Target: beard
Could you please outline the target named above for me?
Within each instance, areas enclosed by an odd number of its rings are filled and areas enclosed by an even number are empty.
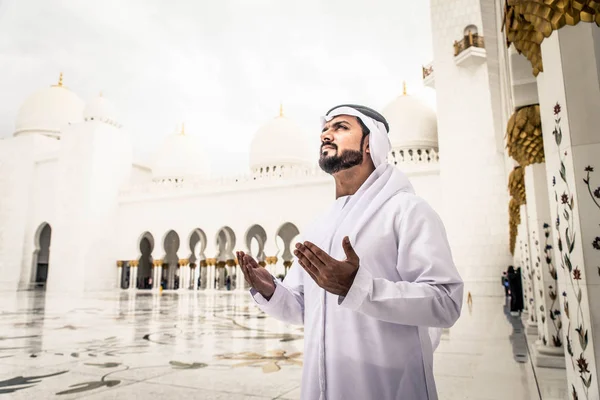
[[[334,174],[343,170],[362,164],[363,160],[363,155],[361,151],[353,150],[347,150],[332,156],[328,156],[324,153],[320,153],[319,164],[320,168],[325,172],[329,174]],[[329,144],[335,147],[336,153],[338,150],[337,145]]]

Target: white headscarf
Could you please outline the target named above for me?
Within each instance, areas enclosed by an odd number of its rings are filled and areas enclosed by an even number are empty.
[[[386,127],[383,123],[365,115],[356,109],[349,106],[341,106],[330,111],[328,114],[321,118],[322,129],[327,122],[340,115],[347,115],[354,116],[360,119],[370,132],[369,144],[371,157],[374,164],[375,168],[387,162],[387,157],[391,149],[391,145]]]

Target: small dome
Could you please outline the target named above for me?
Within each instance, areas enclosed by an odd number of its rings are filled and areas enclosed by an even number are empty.
[[[423,100],[417,97],[407,94],[403,94],[395,99],[384,108],[382,112],[389,124],[390,128],[390,140],[393,148],[438,148],[437,122],[437,117],[435,111]]]
[[[207,159],[202,150],[201,144],[197,137],[185,133],[182,126],[181,132],[169,135],[165,140],[155,156],[155,162],[152,170],[153,180],[178,179],[188,178],[203,179],[208,178],[209,172]]]
[[[318,157],[317,148],[315,151],[311,151],[307,136],[304,133],[294,121],[286,118],[281,111],[279,116],[268,122],[260,128],[255,134],[250,147],[250,169],[254,170],[261,167],[267,167],[283,165],[308,165]]]
[[[23,104],[19,110],[15,124],[15,135],[30,131],[46,132],[55,134],[59,134],[61,130],[70,123],[82,122],[84,103],[78,96],[62,85],[62,73],[58,84],[50,87],[39,90],[30,96]]]
[[[118,119],[116,109],[111,102],[101,95],[100,95],[88,102],[83,112],[83,116],[85,121],[99,121],[107,123],[111,125],[119,126]]]

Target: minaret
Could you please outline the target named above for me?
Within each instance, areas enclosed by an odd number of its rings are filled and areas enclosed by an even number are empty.
[[[503,144],[503,132],[499,131],[497,115],[502,114],[494,100],[499,90],[487,64],[493,65],[498,59],[495,35],[484,41],[484,28],[480,0],[452,1],[451,7],[446,0],[431,0],[431,6],[435,83],[437,97],[438,133],[440,157],[440,174],[444,207],[442,214],[456,264],[465,282],[465,294],[468,290],[474,294],[502,294],[498,278],[511,262],[509,248],[507,180]]]
[[[57,168],[56,195],[56,219],[53,227],[52,250],[50,254],[50,264],[47,291],[77,292],[114,289],[117,285],[117,270],[115,266],[119,256],[118,251],[120,243],[116,243],[115,227],[118,226],[117,219],[119,192],[120,188],[127,180],[131,170],[132,150],[127,134],[121,129],[111,104],[104,97],[98,97],[87,104],[84,113],[84,122],[73,124],[63,132]]]

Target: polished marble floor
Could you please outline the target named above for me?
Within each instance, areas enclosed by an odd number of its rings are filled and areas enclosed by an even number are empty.
[[[301,375],[303,328],[283,324],[266,316],[255,307],[244,293],[222,292],[151,293],[122,291],[90,294],[80,297],[58,293],[24,292],[0,294],[0,396],[15,399],[149,399],[153,398],[210,399],[298,399]],[[435,356],[435,372],[440,400],[469,399],[553,400],[567,398],[564,370],[537,369],[534,374],[527,351],[527,344],[520,319],[507,315],[502,298],[474,298],[471,306],[464,305],[462,317],[453,328],[445,333]]]

